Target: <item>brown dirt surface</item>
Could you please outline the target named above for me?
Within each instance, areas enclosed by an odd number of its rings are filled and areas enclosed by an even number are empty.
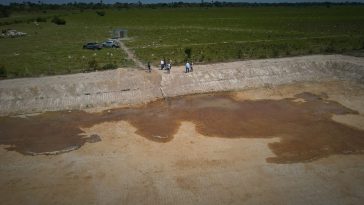
[[[0,82],[0,204],[230,204],[303,204],[346,204],[361,205],[364,201],[364,58],[339,55],[314,55],[289,58],[267,59],[200,65],[195,65],[193,73],[184,73],[184,66],[174,66],[170,74],[155,69],[150,73],[144,70],[126,69],[58,76],[4,80]]]
[[[56,153],[79,148],[87,142],[96,142],[95,137],[87,137],[81,128],[105,122],[127,121],[136,128],[136,133],[152,141],[166,143],[172,140],[183,121],[193,122],[196,127],[196,131],[206,137],[243,138],[270,138],[279,136],[281,141],[267,144],[276,157],[267,158],[267,162],[284,163],[309,161],[335,154],[353,154],[364,153],[364,131],[332,120],[332,115],[360,114],[356,111],[348,108],[337,102],[327,99],[327,95],[322,92],[321,96],[306,92],[296,94],[293,98],[287,98],[276,100],[248,100],[238,101],[233,98],[234,93],[219,93],[178,97],[154,102],[138,108],[124,108],[108,110],[101,113],[87,113],[82,111],[66,112],[50,112],[31,117],[24,118],[2,117],[0,127],[1,133],[0,144],[9,145],[8,150],[13,150],[23,154],[29,154]]]

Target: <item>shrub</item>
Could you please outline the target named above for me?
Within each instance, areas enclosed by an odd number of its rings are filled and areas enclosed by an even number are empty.
[[[88,67],[87,71],[93,71],[98,69],[99,68],[98,61],[97,63],[96,59],[93,59],[88,62]]]
[[[205,58],[205,55],[203,53],[200,57],[199,62],[203,62]]]
[[[241,49],[239,49],[237,54],[237,58],[240,59],[243,57],[243,53]]]
[[[6,78],[7,76],[7,71],[4,65],[0,65],[0,78]]]
[[[56,17],[52,17],[54,18],[50,21],[53,23],[54,23],[58,25],[65,25],[66,23],[67,22],[63,19],[58,17],[59,16],[54,16]]]
[[[261,53],[262,54],[259,54],[258,58],[263,59],[267,57],[265,54]]]
[[[331,53],[335,51],[335,50],[332,44],[330,44],[325,48],[325,52]]]
[[[100,16],[105,16],[106,12],[105,14],[105,11],[96,11],[96,13]]]
[[[192,53],[192,48],[185,48],[184,52],[186,56],[186,60],[187,60],[191,59]]]
[[[56,74],[55,70],[50,67],[49,66],[46,73],[49,75],[55,75]]]
[[[117,65],[112,63],[107,63],[109,64],[105,64],[102,68],[102,70],[106,70],[115,69],[118,67]]]
[[[273,57],[279,57],[279,51],[277,49],[273,49],[272,53]]]
[[[47,18],[43,17],[37,17],[36,20],[36,22],[46,22],[47,20]]]
[[[8,9],[4,7],[0,7],[0,18],[10,17],[9,16],[11,15],[11,11]]]
[[[26,66],[21,74],[22,77],[27,77],[32,76],[32,74]]]

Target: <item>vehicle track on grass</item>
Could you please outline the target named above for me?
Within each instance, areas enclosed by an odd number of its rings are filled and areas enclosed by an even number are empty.
[[[351,37],[348,35],[326,35],[326,36],[306,37],[286,38],[277,39],[259,40],[238,41],[231,41],[203,43],[196,43],[184,44],[183,46],[195,46],[214,45],[223,44],[242,43],[251,43],[270,42],[282,41],[293,40],[300,40],[319,39],[331,38],[346,37]],[[177,44],[167,44],[165,45],[154,45],[140,46],[132,47],[133,49],[142,48],[157,48],[172,47],[181,46],[183,45]]]
[[[136,57],[133,51],[132,51],[120,40],[119,39],[119,44],[121,49],[127,54],[128,59],[132,60],[138,68],[143,68],[145,67],[143,63],[138,59]]]

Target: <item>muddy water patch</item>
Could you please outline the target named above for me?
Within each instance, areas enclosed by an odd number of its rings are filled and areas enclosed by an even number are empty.
[[[100,136],[94,134],[87,136],[80,128],[81,124],[87,125],[87,124],[91,125],[92,123],[82,119],[87,119],[83,112],[50,112],[39,115],[17,118],[12,117],[0,118],[0,144],[7,145],[7,150],[12,151],[16,151],[22,154],[29,155],[36,155],[43,154],[48,155],[64,153],[78,149],[87,142],[92,143],[97,142],[101,140]]]
[[[173,98],[167,101],[157,101],[138,108],[128,108],[114,109],[98,113],[87,113],[82,111],[64,112],[52,112],[25,118],[16,118],[6,117],[0,118],[0,144],[8,145],[7,150],[12,150],[24,154],[34,154],[55,153],[80,147],[86,143],[97,142],[102,139],[96,135],[86,136],[81,128],[86,128],[100,123],[125,120],[137,129],[136,133],[154,142],[166,143],[173,139],[179,128],[182,121],[189,121],[195,124],[197,132],[207,137],[242,138],[265,138],[280,137],[280,141],[268,144],[275,156],[267,159],[268,162],[279,163],[285,163],[309,161],[335,154],[353,154],[364,153],[364,131],[332,120],[332,115],[358,114],[356,111],[349,109],[334,101],[327,100],[327,96],[323,94],[319,96],[309,93],[301,93],[292,98],[276,100],[251,100],[237,101],[228,93],[218,93],[216,94],[187,96]]]

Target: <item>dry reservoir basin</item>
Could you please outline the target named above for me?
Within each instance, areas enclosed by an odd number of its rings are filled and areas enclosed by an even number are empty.
[[[150,73],[143,71],[120,69],[102,72],[84,73],[72,75],[4,80],[0,82],[0,188],[1,204],[278,204],[364,204],[364,62],[362,58],[336,55],[324,55],[276,59],[267,59],[205,65],[196,65],[193,73],[183,73],[183,67],[174,67],[170,74],[154,70]]]
[[[332,120],[333,115],[359,114],[358,112],[344,106],[337,102],[328,99],[325,93],[318,95],[307,92],[295,94],[293,98],[287,98],[276,100],[271,99],[253,100],[234,100],[234,93],[226,93],[204,94],[171,98],[166,100],[159,100],[137,108],[121,108],[104,111],[100,113],[89,113],[82,111],[49,112],[35,116],[23,118],[5,117],[0,118],[0,128],[1,132],[0,143],[4,145],[8,145],[7,150],[16,151],[24,155],[55,154],[77,149],[87,142],[99,142],[103,137],[96,134],[88,136],[80,129],[89,127],[106,122],[126,121],[136,128],[136,134],[156,143],[167,143],[173,139],[183,121],[192,122],[197,132],[206,137],[229,138],[268,138],[279,137],[281,141],[267,144],[276,156],[267,158],[267,162],[280,163],[301,162],[308,161],[334,154],[352,154],[361,153],[364,149],[364,131]]]

